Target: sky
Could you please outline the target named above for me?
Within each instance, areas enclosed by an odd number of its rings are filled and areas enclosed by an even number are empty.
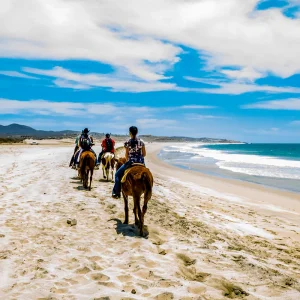
[[[86,126],[92,131],[128,134],[128,127],[136,124],[141,134],[222,138],[250,142],[300,142],[300,0],[133,0],[23,0],[0,0],[0,125],[18,123],[45,130],[81,130]]]

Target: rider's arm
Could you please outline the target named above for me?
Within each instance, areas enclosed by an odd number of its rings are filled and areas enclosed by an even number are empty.
[[[144,145],[142,148],[142,154],[144,158],[146,155],[146,150]]]

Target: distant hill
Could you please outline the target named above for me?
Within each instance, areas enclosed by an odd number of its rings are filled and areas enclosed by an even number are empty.
[[[77,131],[68,130],[60,131],[51,131],[37,130],[28,126],[17,124],[11,124],[7,126],[0,125],[0,138],[13,138],[24,139],[28,138],[41,139],[50,139],[73,138],[75,137],[81,132]],[[140,135],[140,137],[149,142],[192,142],[215,143],[237,143],[237,141],[222,139],[208,138],[206,137],[200,138],[185,137],[171,136],[172,137],[165,136]],[[117,142],[118,140],[122,141],[129,136],[126,135],[112,134]],[[96,138],[102,138],[104,135],[104,133],[91,132],[92,136]]]
[[[49,131],[37,130],[28,126],[17,124],[14,123],[7,126],[0,125],[0,136],[3,137],[23,137],[44,138],[61,138],[67,136],[73,136],[79,134],[79,132],[69,130],[61,131]]]

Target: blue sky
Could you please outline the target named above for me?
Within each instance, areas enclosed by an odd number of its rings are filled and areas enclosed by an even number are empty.
[[[106,1],[54,0],[50,2],[39,0],[27,0],[26,4],[10,0],[2,0],[0,6],[0,124],[21,123],[38,129],[53,130],[71,129],[78,130],[88,126],[92,131],[119,133],[126,133],[130,125],[136,124],[143,134],[228,138],[251,142],[300,142],[300,1],[216,0],[142,0]]]

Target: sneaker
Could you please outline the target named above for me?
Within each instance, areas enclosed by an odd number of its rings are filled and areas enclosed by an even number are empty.
[[[119,199],[120,197],[120,195],[114,194],[112,194],[112,197],[116,199]]]
[[[99,164],[94,166],[96,167],[93,169],[98,170],[99,170]]]

